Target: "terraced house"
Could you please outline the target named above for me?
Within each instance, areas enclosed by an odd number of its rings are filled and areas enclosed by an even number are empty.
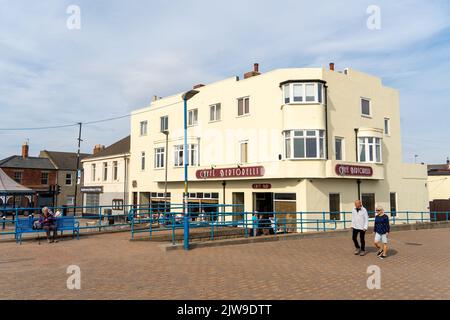
[[[393,212],[404,210],[425,211],[427,207],[427,169],[425,165],[402,163],[399,92],[383,84],[380,78],[348,68],[338,72],[331,63],[329,68],[289,68],[260,73],[258,64],[242,78],[234,77],[206,85],[195,85],[196,94],[188,101],[188,127],[189,203],[220,203],[240,205],[246,212],[293,212],[326,212],[330,219],[343,219],[338,212],[352,210],[354,199],[361,198],[365,207],[372,212],[377,204]],[[130,201],[143,205],[160,204],[164,199],[164,190],[167,182],[167,202],[183,203],[183,92],[169,97],[154,98],[150,105],[133,112],[131,118]]]

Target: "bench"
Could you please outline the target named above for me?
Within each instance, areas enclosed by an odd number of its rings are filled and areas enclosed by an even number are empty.
[[[29,218],[18,218],[15,223],[15,235],[16,243],[22,243],[22,234],[27,233],[35,233],[46,232],[46,230],[42,228],[43,229],[33,229],[33,223],[39,219],[33,218],[27,217]],[[77,239],[79,239],[79,222],[73,217],[60,217],[56,219],[56,223],[57,231],[61,231],[61,234],[63,234],[63,231],[72,231],[73,236],[77,235]]]

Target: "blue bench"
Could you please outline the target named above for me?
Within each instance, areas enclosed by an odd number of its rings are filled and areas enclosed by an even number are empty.
[[[39,219],[35,218],[18,218],[15,223],[15,235],[16,243],[22,243],[22,234],[27,233],[35,233],[46,232],[46,229],[33,229],[33,223]],[[72,231],[73,236],[77,235],[77,239],[79,239],[79,222],[73,217],[61,217],[56,219],[56,223],[57,231],[61,231],[61,234],[63,234],[63,231]]]

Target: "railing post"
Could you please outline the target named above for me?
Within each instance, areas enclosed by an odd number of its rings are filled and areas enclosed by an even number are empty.
[[[325,215],[325,214],[324,210],[322,213],[323,228],[323,231],[326,231]]]
[[[409,224],[409,211],[405,212],[407,213],[407,224]]]
[[[449,213],[450,212],[446,212],[446,221],[448,221]]]
[[[319,221],[320,220],[316,219],[316,231],[319,231]]]
[[[134,239],[134,209],[131,209],[131,225],[132,239]]]
[[[3,219],[2,224],[2,229],[4,230],[5,229],[6,221],[6,216],[4,215],[3,214],[2,221]]]
[[[246,239],[248,236],[248,224],[247,213],[244,212],[244,230],[245,228],[244,232]]]
[[[277,212],[274,212],[274,234],[277,234],[278,227],[277,226]]]
[[[423,224],[423,212],[421,210],[421,221]]]
[[[303,214],[304,213],[300,212],[300,225],[301,233],[303,233]]]
[[[346,229],[346,213],[344,210],[343,214],[343,218],[344,218],[343,222],[344,226],[344,229]]]
[[[175,245],[175,215],[173,212],[171,215],[172,219],[171,217],[172,225],[172,244]]]

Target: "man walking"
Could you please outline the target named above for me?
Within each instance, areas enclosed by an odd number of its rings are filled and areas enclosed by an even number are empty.
[[[352,239],[356,249],[354,253],[356,255],[365,256],[365,233],[368,228],[368,222],[369,218],[367,210],[362,206],[361,200],[355,200],[355,207],[352,211],[352,230],[353,228]],[[360,245],[358,242],[358,233],[360,237]]]

